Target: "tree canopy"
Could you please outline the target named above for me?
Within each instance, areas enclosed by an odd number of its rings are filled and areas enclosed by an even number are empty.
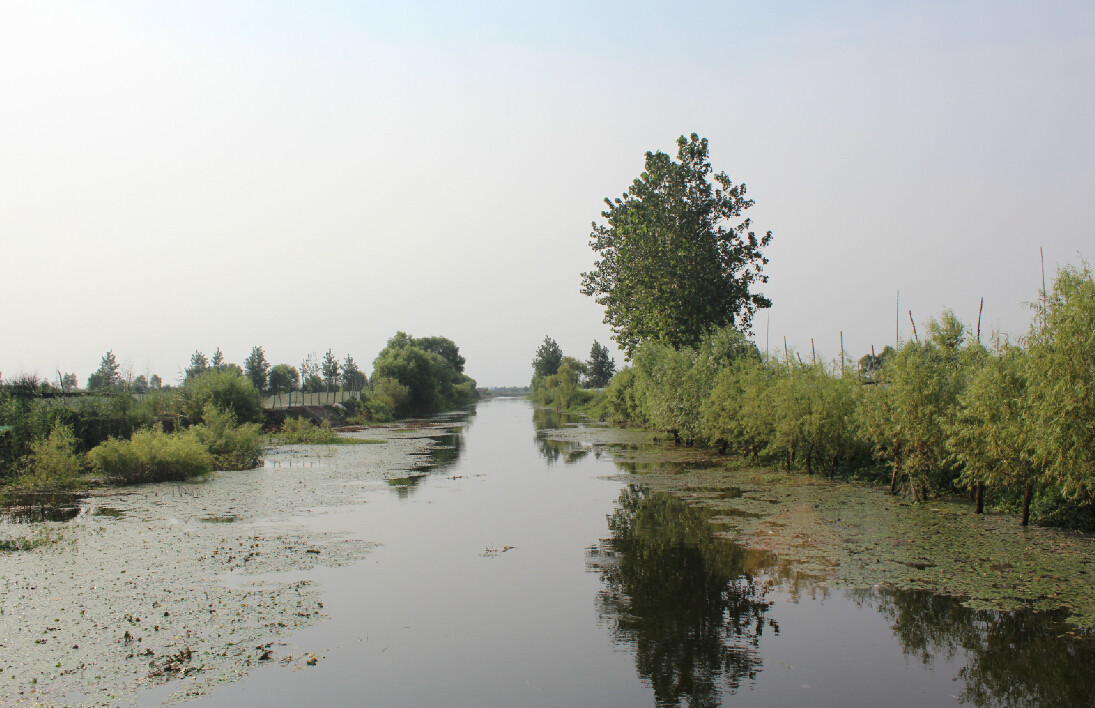
[[[661,152],[646,152],[645,169],[621,197],[605,199],[604,224],[593,223],[590,245],[599,254],[592,271],[582,274],[582,291],[605,307],[605,322],[613,327],[614,337],[629,358],[643,340],[660,340],[674,347],[696,346],[705,333],[728,324],[747,333],[756,309],[771,307],[768,298],[751,290],[754,284],[768,282],[761,269],[768,262],[760,250],[771,242],[771,231],[759,237],[751,230],[751,220],[741,216],[754,202],[746,198],[746,184],[734,185],[725,172],[713,174],[708,155],[708,141],[693,134],[678,139],[678,161]]]
[[[244,363],[244,370],[248,378],[252,383],[258,392],[262,392],[267,388],[268,382],[268,373],[270,369],[270,365],[266,359],[262,346],[254,346]],[[221,363],[213,365],[215,369],[221,369],[223,366],[223,356],[221,356]],[[218,347],[217,353],[219,356],[220,352]]]
[[[534,372],[534,379],[539,378],[544,378],[556,374],[563,359],[563,353],[560,346],[549,336],[545,336],[544,341],[538,349],[532,364]]]
[[[88,377],[87,386],[88,390],[94,390],[116,386],[121,383],[120,367],[115,356],[111,349],[101,359],[100,367]]]
[[[610,356],[608,348],[602,345],[594,339],[586,366],[586,384],[593,388],[601,388],[607,386],[616,370],[615,363]]]
[[[456,369],[452,361],[458,358],[462,366],[463,358],[459,356],[458,349],[450,340],[436,337],[417,339],[403,332],[397,332],[388,342],[385,348],[376,358],[373,365],[373,381],[375,386],[389,379],[405,389],[405,402],[396,407],[395,414],[429,414],[468,403],[476,399],[475,381]],[[424,348],[423,343],[434,350],[438,342],[446,342],[451,345],[452,360],[435,351]]]

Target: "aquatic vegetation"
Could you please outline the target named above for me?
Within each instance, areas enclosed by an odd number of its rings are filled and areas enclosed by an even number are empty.
[[[942,500],[914,504],[862,483],[831,481],[800,473],[759,469],[729,469],[709,464],[720,457],[712,451],[664,444],[611,445],[610,441],[625,430],[590,427],[574,427],[545,433],[553,439],[606,445],[621,469],[628,473],[641,466],[641,483],[705,510],[718,535],[752,548],[777,555],[801,572],[838,587],[859,588],[881,586],[910,590],[927,590],[960,598],[969,607],[1005,611],[1034,607],[1042,611],[1064,609],[1070,622],[1085,627],[1095,627],[1095,598],[1089,590],[1095,579],[1095,544],[1089,534],[1048,528],[1023,528],[1003,514],[970,515],[966,501]],[[629,473],[620,480],[635,480]]]
[[[86,467],[83,457],[76,452],[76,439],[70,427],[60,422],[55,422],[48,437],[35,440],[31,443],[25,469],[18,475],[14,483],[15,488],[40,490],[49,489],[65,489],[75,487],[80,483]]]
[[[192,427],[191,431],[212,455],[214,467],[220,470],[238,470],[251,469],[257,465],[262,451],[262,440],[259,423],[238,424],[232,411],[217,408],[213,403],[207,403],[202,414],[203,423]]]
[[[332,428],[330,422],[325,420],[318,426],[307,418],[288,417],[284,422],[281,430],[271,437],[274,441],[286,444],[335,445],[378,444],[386,441],[381,440],[343,436]]]
[[[94,471],[110,480],[127,484],[173,480],[177,481],[207,474],[213,470],[213,457],[194,432],[167,434],[159,430],[143,430],[135,432],[130,440],[110,439],[89,451],[87,457]]]

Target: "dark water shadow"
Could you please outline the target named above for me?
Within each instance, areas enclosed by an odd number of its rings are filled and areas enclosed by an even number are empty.
[[[73,520],[83,513],[82,501],[85,495],[69,492],[26,492],[7,494],[0,505],[0,520],[12,523],[22,524],[48,522],[65,522]]]

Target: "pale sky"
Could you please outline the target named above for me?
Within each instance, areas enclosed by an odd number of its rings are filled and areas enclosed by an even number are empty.
[[[825,357],[838,356],[840,330],[852,357],[894,341],[895,291],[901,289],[901,337],[910,337],[909,308],[921,329],[948,306],[972,326],[984,296],[983,331],[1026,332],[1041,280],[1038,248],[1045,248],[1047,277],[1060,265],[1095,259],[1095,8],[1089,0],[1070,2],[560,2],[543,4],[491,2],[47,2],[0,2],[0,373],[75,371],[82,386],[108,348],[135,370],[175,381],[196,348],[240,363],[257,344],[272,362],[297,364],[308,351],[350,354],[367,369],[394,331],[446,336],[458,343],[479,385],[526,384],[535,350],[548,334],[569,354],[585,359],[594,339],[613,346],[599,305],[579,293],[580,273],[593,267],[589,223],[640,174],[647,149],[675,153],[675,138],[694,131],[709,139],[713,166],[749,187],[755,228],[774,232],[765,288],[775,307],[755,319],[756,342],[809,352],[811,337]]]

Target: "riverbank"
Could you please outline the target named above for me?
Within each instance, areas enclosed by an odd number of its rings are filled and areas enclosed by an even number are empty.
[[[311,570],[348,564],[364,557],[374,546],[370,539],[313,531],[308,522],[318,508],[363,504],[365,490],[403,479],[429,463],[437,434],[448,429],[444,422],[373,427],[347,435],[384,444],[333,446],[285,446],[267,450],[262,467],[184,483],[161,483],[92,491],[75,502],[74,516],[51,522],[49,516],[7,517],[0,525],[0,540],[6,548],[28,549],[0,554],[0,634],[5,651],[0,666],[0,705],[117,705],[141,690],[176,678],[189,677],[183,698],[198,695],[221,683],[237,680],[254,668],[273,661],[306,668],[318,662],[312,647],[290,647],[283,642],[293,633],[325,618],[320,592]]]
[[[1095,599],[1090,590],[1095,577],[1095,535],[1055,529],[1019,526],[1011,515],[973,514],[967,502],[943,499],[913,505],[880,489],[859,483],[831,481],[804,474],[742,467],[738,462],[709,450],[658,443],[650,433],[613,428],[571,427],[540,431],[545,441],[578,449],[610,451],[621,473],[618,479],[666,492],[708,512],[716,534],[755,550],[775,554],[783,563],[823,584],[846,588],[892,587],[896,589],[925,590],[961,598],[966,607],[1007,611],[1027,606],[1037,611],[1065,609],[1070,623],[1088,630],[1095,628]]]

